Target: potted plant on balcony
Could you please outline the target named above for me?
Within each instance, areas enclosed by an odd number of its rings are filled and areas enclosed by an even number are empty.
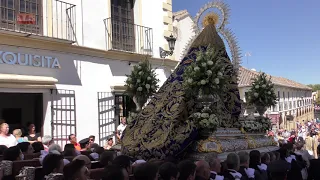
[[[267,78],[267,75],[264,73],[260,73],[257,77],[252,79],[253,80],[252,85],[249,91],[248,92],[248,96],[249,104],[251,104],[255,105],[256,109],[260,115],[261,116],[264,114],[268,107],[275,106],[277,97],[274,91],[274,85],[271,81],[271,77]]]
[[[126,92],[133,100],[136,106],[136,111],[138,112],[142,110],[143,105],[147,102],[148,98],[154,94],[157,90],[159,87],[158,85],[159,79],[157,79],[156,74],[154,69],[152,69],[151,65],[147,59],[144,60],[138,63],[140,64],[134,66],[132,71],[130,75],[125,75],[127,76],[127,80],[125,82]]]

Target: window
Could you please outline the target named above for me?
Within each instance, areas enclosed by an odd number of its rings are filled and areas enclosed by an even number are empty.
[[[0,0],[0,28],[19,31],[37,34],[42,34],[42,0]],[[20,22],[18,22],[18,19],[20,19]]]
[[[280,91],[278,91],[278,99],[280,99]]]
[[[292,109],[292,101],[289,101],[289,109]]]
[[[133,0],[111,0],[111,13],[112,35],[112,48],[114,49],[133,52],[135,49],[135,37],[134,16],[133,7],[134,3]]]
[[[283,92],[283,98],[285,101],[285,92]]]

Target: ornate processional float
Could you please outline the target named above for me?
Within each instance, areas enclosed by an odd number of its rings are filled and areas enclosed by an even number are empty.
[[[196,16],[194,20],[195,24],[194,28],[196,35],[191,40],[183,58],[172,74],[157,92],[149,91],[152,95],[149,102],[137,114],[128,125],[123,135],[121,147],[122,153],[131,156],[146,159],[156,158],[163,159],[169,156],[179,157],[186,156],[198,159],[205,157],[209,152],[218,152],[222,159],[229,152],[252,149],[258,149],[262,151],[274,150],[275,141],[264,136],[264,132],[271,127],[269,121],[264,117],[244,116],[244,104],[240,99],[237,81],[239,71],[240,59],[239,47],[231,30],[225,27],[228,22],[229,9],[227,5],[220,1],[215,1],[205,5]],[[258,94],[258,98],[251,98],[250,105],[258,104],[261,112],[271,105],[274,101],[265,96]],[[269,88],[267,92],[259,87],[251,93],[255,97],[257,92],[264,94],[274,93],[272,84],[263,81],[261,87],[265,86]],[[139,78],[139,84],[143,83],[144,87],[151,87],[149,81],[156,82],[154,76],[149,75],[144,78],[146,82],[142,82],[142,78]],[[219,34],[224,37],[229,46],[232,57],[232,62],[228,55],[223,41]],[[213,8],[219,9],[220,13],[209,13],[204,15],[206,11]],[[129,88],[135,86],[138,82],[130,82]],[[198,24],[202,16],[202,27]],[[147,73],[136,71],[137,75]],[[136,66],[136,70],[142,69]],[[257,82],[255,86],[261,83]]]

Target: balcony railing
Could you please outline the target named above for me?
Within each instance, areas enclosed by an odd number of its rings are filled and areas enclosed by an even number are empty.
[[[76,33],[76,7],[75,5],[58,0],[0,0],[0,32],[5,33],[15,34],[17,33],[21,35],[38,37],[43,38],[47,38],[65,41],[68,43],[72,43],[77,42]]]
[[[122,51],[140,54],[151,55],[153,54],[153,32],[152,28],[142,26],[122,21],[111,18],[106,18],[108,19],[104,19],[105,28],[106,32],[106,42],[107,50],[113,50]]]

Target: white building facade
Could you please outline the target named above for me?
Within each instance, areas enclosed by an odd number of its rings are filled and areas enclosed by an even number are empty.
[[[35,124],[38,132],[44,135],[52,135],[56,142],[63,146],[68,140],[68,134],[76,134],[79,140],[95,134],[97,142],[103,145],[106,139],[114,136],[115,128],[121,116],[127,115],[125,102],[127,98],[123,93],[126,74],[130,74],[133,65],[147,58],[155,69],[161,84],[165,81],[177,63],[172,56],[165,60],[159,57],[159,47],[169,49],[164,36],[168,37],[173,33],[171,0],[159,0],[155,1],[139,0],[97,0],[93,2],[89,0],[65,0],[65,2],[56,0],[5,0],[0,2],[1,11],[0,20],[0,100],[0,119],[4,119],[10,126],[11,130],[25,126],[27,122]]]
[[[296,121],[301,123],[314,120],[313,98],[312,93],[312,89],[307,86],[293,81],[285,78],[279,77],[271,76],[271,80],[275,85],[275,92],[278,98],[277,104],[273,107],[269,107],[266,112],[266,116],[271,117],[274,128],[283,128],[291,130],[296,128]],[[238,84],[239,89],[240,93],[240,98],[246,103],[246,94],[251,87],[252,82],[251,79],[259,74],[258,72],[241,67],[240,70],[240,74]]]

